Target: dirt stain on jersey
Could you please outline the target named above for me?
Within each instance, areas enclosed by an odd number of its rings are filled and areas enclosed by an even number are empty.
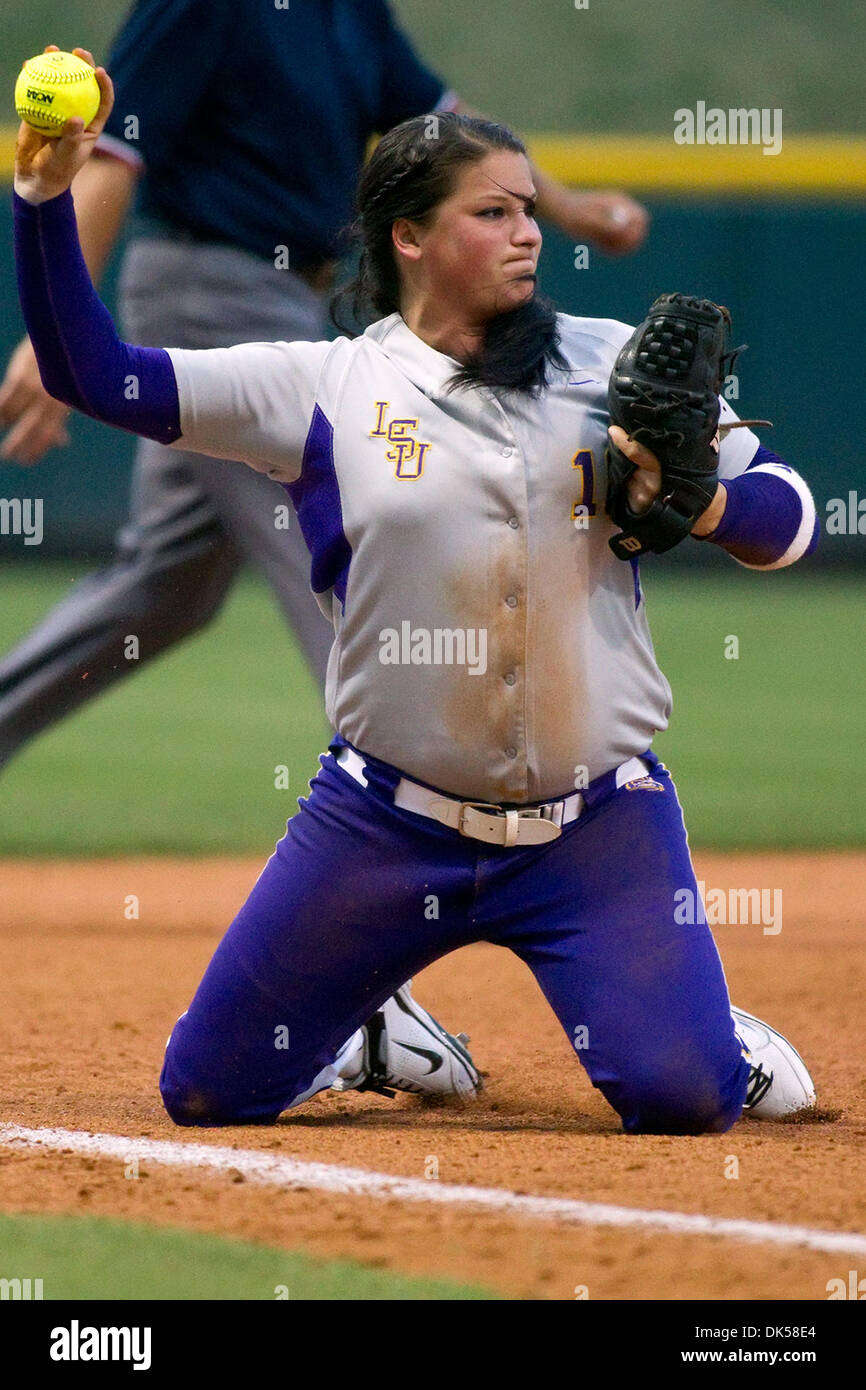
[[[442,607],[462,627],[487,630],[487,670],[483,676],[455,675],[439,713],[443,725],[456,745],[465,751],[466,794],[504,801],[527,800],[524,751],[526,724],[526,583],[522,548],[517,544],[487,556],[481,548],[462,565],[452,567],[441,579]],[[517,756],[507,754],[509,748],[517,749]]]
[[[574,788],[577,765],[586,754],[582,732],[587,706],[588,689],[584,664],[584,625],[590,621],[589,568],[574,551],[581,544],[578,532],[574,538],[566,535],[554,551],[548,547],[530,578],[527,654],[532,673],[527,708],[532,736],[528,798],[534,800],[569,792]]]

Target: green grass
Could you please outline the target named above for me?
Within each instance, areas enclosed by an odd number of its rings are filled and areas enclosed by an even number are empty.
[[[284,623],[264,587],[251,580],[238,584],[225,610],[215,623],[36,740],[9,766],[0,783],[0,854],[269,852],[318,767],[317,755],[326,748],[330,733],[313,679],[290,641]],[[81,567],[33,566],[0,569],[0,649],[5,650],[58,598],[64,596]],[[289,789],[275,788],[277,766],[289,769]]]
[[[659,661],[673,687],[674,707],[670,729],[653,744],[674,773],[693,845],[733,848],[862,845],[866,839],[866,800],[861,793],[866,773],[866,751],[859,731],[866,666],[863,639],[862,585],[857,574],[833,578],[791,570],[763,575],[733,566],[720,578],[680,577],[671,582],[651,571],[647,581],[649,618]],[[725,659],[727,637],[739,638],[739,658]]]
[[[278,1299],[328,1301],[398,1300],[402,1301],[491,1300],[500,1297],[494,1292],[441,1280],[414,1278],[369,1269],[353,1262],[323,1260],[239,1240],[92,1217],[49,1217],[0,1214],[0,1277],[41,1279],[44,1300],[222,1300],[241,1301]]]
[[[317,768],[329,734],[316,692],[263,585],[251,577],[240,582],[216,623],[28,746],[0,779],[0,854],[60,855],[143,853],[268,852]],[[854,845],[866,843],[865,753],[858,730],[866,668],[862,631],[862,590],[856,579],[793,571],[762,575],[732,565],[720,574],[671,573],[658,561],[643,568],[650,620],[659,659],[675,691],[672,727],[655,745],[676,776],[693,845],[727,847]],[[69,585],[78,569],[32,565],[0,569],[0,651],[10,646]],[[290,790],[276,790],[274,768],[288,766]],[[739,659],[724,658],[727,637],[739,638]]]

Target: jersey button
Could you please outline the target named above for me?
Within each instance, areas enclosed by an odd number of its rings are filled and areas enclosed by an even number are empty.
[[[515,516],[510,516],[507,523],[512,529],[517,529],[519,526],[519,519]]]
[[[517,607],[518,601],[516,595],[508,595],[505,599],[506,604],[511,610]]]
[[[514,451],[512,447],[507,446],[502,449],[502,457],[509,458],[513,455]]]
[[[515,686],[517,678],[514,672],[507,672],[504,676],[504,680],[506,684],[510,686]]]
[[[505,748],[505,754],[509,759],[517,757],[517,749],[513,746],[509,746]]]

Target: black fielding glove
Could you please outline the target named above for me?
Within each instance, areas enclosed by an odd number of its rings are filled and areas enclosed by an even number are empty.
[[[715,497],[718,481],[720,393],[726,370],[737,354],[727,351],[727,336],[731,321],[728,310],[709,301],[678,294],[664,294],[655,300],[646,319],[638,326],[617,357],[608,383],[609,420],[653,453],[661,465],[661,491],[646,511],[634,514],[628,503],[627,483],[636,466],[612,443],[607,444],[607,512],[622,531],[608,541],[617,558],[628,560],[649,551],[662,554],[683,540]]]

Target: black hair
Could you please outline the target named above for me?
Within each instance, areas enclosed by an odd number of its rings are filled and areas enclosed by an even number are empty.
[[[356,198],[357,217],[347,233],[359,252],[357,276],[331,300],[331,319],[343,331],[353,332],[338,318],[338,311],[348,302],[355,324],[400,311],[400,280],[392,240],[392,224],[401,217],[423,224],[429,221],[440,203],[452,193],[458,170],[499,149],[527,154],[521,139],[503,125],[455,113],[437,113],[410,119],[393,128],[382,138],[360,176]],[[546,386],[548,366],[563,368],[567,365],[560,351],[555,306],[537,293],[520,306],[495,315],[486,322],[482,345],[450,379],[449,390],[464,385],[539,392]]]

